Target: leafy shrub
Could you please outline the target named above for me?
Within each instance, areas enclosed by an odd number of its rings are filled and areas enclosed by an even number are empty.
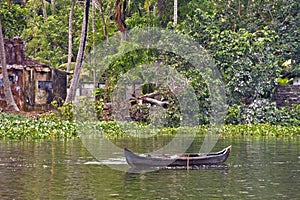
[[[238,124],[242,123],[243,119],[242,114],[242,107],[239,105],[235,104],[229,108],[227,112],[227,115],[225,121],[226,124]]]
[[[287,126],[300,126],[300,105],[294,104],[292,108],[288,107],[276,107],[275,103],[270,101],[267,99],[259,99],[253,101],[249,106],[239,105],[235,104],[228,109],[226,120],[226,124],[265,124]]]

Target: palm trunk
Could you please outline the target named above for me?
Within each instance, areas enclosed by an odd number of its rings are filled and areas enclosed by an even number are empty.
[[[47,13],[44,1],[45,0],[41,0],[42,9],[43,13],[43,18],[46,19],[47,17]]]
[[[158,18],[161,18],[163,6],[163,0],[158,0]]]
[[[95,5],[96,1],[95,3],[96,0],[92,0],[92,36],[93,40],[92,45],[93,43],[93,49],[95,46]]]
[[[92,0],[92,28],[93,40],[92,47],[94,52],[95,50],[95,35],[96,29],[95,22],[96,24],[95,12],[96,0]],[[97,86],[96,73],[95,67],[93,70],[93,78],[94,88],[98,87]],[[94,67],[95,65],[95,59],[93,55],[93,59],[92,63]]]
[[[122,32],[121,39],[122,40],[126,40],[126,33],[127,27],[125,21],[126,17],[125,13],[127,4],[127,1],[125,0],[116,0],[115,6],[114,19],[117,26],[118,30]]]
[[[72,24],[73,20],[73,15],[74,11],[75,3],[76,0],[72,0],[72,1],[69,17],[69,29],[68,46],[68,58],[67,71],[69,72],[71,68],[72,52],[72,38],[73,28]]]
[[[8,74],[6,66],[6,57],[5,53],[4,40],[2,32],[2,24],[0,20],[0,57],[2,66],[2,70],[4,86],[4,90],[5,98],[7,105],[7,110],[18,111],[19,111],[19,109],[14,100],[12,92],[10,87],[10,83],[8,78]]]
[[[239,0],[238,3],[238,10],[237,8],[238,11],[237,12],[238,18],[241,18],[241,1]]]
[[[103,9],[103,5],[102,0],[99,0],[99,8],[102,21],[103,25],[104,37],[105,35],[106,41],[108,41],[108,34],[107,27],[104,15]]]
[[[173,24],[176,25],[177,23],[178,14],[177,10],[178,4],[177,0],[174,0],[174,19]]]
[[[55,13],[55,8],[56,10],[55,6],[56,8],[55,4],[55,0],[51,0],[51,5],[52,15],[56,14]]]
[[[88,25],[89,17],[90,0],[86,0],[85,5],[84,16],[83,20],[81,36],[80,41],[79,50],[77,56],[76,63],[74,71],[73,77],[70,88],[68,94],[66,98],[66,103],[73,101],[75,98],[76,91],[78,84],[84,55],[87,38]]]

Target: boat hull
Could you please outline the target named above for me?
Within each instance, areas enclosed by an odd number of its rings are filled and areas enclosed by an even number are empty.
[[[138,155],[134,153],[126,148],[124,150],[125,155],[127,162],[130,166],[134,168],[157,167],[161,168],[164,167],[188,167],[208,165],[217,165],[221,164],[225,162],[229,156],[231,150],[231,146],[230,146],[219,152],[206,154],[191,154],[185,153],[187,154],[161,155]]]

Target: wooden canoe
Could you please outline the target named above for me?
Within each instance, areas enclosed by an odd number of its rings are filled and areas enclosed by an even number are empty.
[[[134,153],[126,148],[124,150],[125,155],[127,163],[133,168],[142,168],[157,167],[161,168],[166,167],[191,167],[196,166],[213,165],[217,165],[221,164],[225,162],[229,156],[231,149],[231,145],[221,150],[222,151],[206,154],[191,153],[177,154],[170,154],[148,155],[143,154],[139,155]]]

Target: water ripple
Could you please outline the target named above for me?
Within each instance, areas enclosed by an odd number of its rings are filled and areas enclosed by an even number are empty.
[[[89,165],[123,165],[127,164],[126,159],[124,158],[111,158],[107,160],[95,161],[89,161],[84,163],[84,164]]]

